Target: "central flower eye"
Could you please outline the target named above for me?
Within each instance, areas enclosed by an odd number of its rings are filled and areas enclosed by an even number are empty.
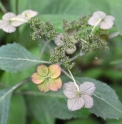
[[[80,98],[82,94],[80,91],[77,91],[77,94]]]
[[[45,76],[45,80],[47,80],[47,82],[50,78],[50,76]]]

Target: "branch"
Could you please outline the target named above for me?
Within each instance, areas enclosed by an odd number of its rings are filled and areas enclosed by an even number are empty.
[[[9,87],[4,84],[0,82],[0,86],[4,88],[8,88]]]
[[[46,44],[47,43],[45,43],[40,53],[39,57],[41,58],[44,52],[46,47],[47,47]]]
[[[53,51],[54,50],[50,47],[49,42],[51,41],[48,40],[44,41],[42,40],[43,43],[46,44],[46,45],[49,49],[52,53]]]
[[[80,53],[70,59],[70,63],[71,62],[75,60],[79,57],[84,55],[84,52],[83,54],[81,49]]]
[[[72,77],[68,74],[70,73],[68,73],[63,69],[60,70],[69,78],[72,79]]]
[[[13,90],[16,90],[26,83],[32,80],[29,78],[31,77],[27,78],[13,87]]]

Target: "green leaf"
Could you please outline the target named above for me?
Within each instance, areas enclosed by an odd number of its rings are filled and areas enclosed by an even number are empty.
[[[89,4],[88,0],[83,1],[79,0],[75,1],[77,0],[63,0],[59,1],[55,0],[52,0],[52,2],[51,0],[45,8],[45,13],[62,14],[78,15],[83,15],[81,16],[86,15],[88,15],[90,11],[89,10],[88,4]]]
[[[83,15],[87,13],[88,15],[89,9],[88,4],[88,0],[83,1],[79,0],[75,1],[76,0],[61,0],[63,1],[51,0],[52,1],[48,0],[40,0],[42,1],[38,0],[33,1],[29,2],[31,1],[29,0],[24,1],[24,2],[20,0],[19,3],[19,5],[22,7],[19,7],[19,13],[20,13],[28,8],[39,12],[39,14],[45,13],[46,14],[53,14],[51,13],[58,14],[68,14],[81,15],[81,14]],[[15,11],[16,0],[11,0],[11,5],[12,11],[16,12]]]
[[[24,83],[25,82],[22,82],[14,86],[10,89],[4,90],[0,90],[0,124],[6,124],[7,122],[8,116],[9,104],[11,96],[13,91]]]
[[[100,124],[97,122],[98,121],[91,118],[85,118],[87,119],[82,119],[72,120],[64,124]]]
[[[120,0],[115,1],[107,0],[109,3],[110,8],[112,16],[116,17],[115,18],[115,25],[116,25],[118,30],[121,32],[122,32],[122,26],[121,24],[122,20],[121,22],[122,14],[121,15],[120,11],[122,7],[122,1]]]
[[[8,117],[9,105],[12,92],[12,90],[0,90],[0,124],[6,124],[7,122]]]
[[[30,68],[26,70],[16,73],[12,73],[6,72],[3,73],[0,79],[1,82],[4,82],[4,86],[5,85],[9,87],[11,87],[22,81],[22,80],[28,78],[26,77],[30,77],[30,74],[31,76],[34,71],[35,71],[35,67],[31,68]],[[27,86],[25,84],[24,86],[19,89],[24,88]]]
[[[43,13],[44,11],[42,10],[45,10],[45,6],[47,6],[47,5],[50,0],[40,0],[42,1],[38,0],[33,1],[33,0],[30,2],[30,0],[27,0],[23,1],[19,0],[18,5],[21,7],[17,8],[20,10],[18,10],[19,14],[23,12],[25,10],[30,9],[40,12],[38,13]],[[11,8],[13,12],[16,12],[16,0],[11,0],[10,2]]]
[[[33,90],[32,92],[28,91],[26,91],[25,96],[27,92],[28,96],[27,94],[26,98],[28,105],[29,110],[36,120],[42,124],[54,124],[55,122],[55,120],[53,116],[47,111],[47,107],[45,107],[45,104],[47,104],[45,100],[45,93],[42,94],[44,95],[40,95],[40,91],[38,89],[38,92],[33,92],[36,90],[37,90],[36,84],[35,86],[32,82],[31,85],[30,83],[28,89],[32,88]],[[51,103],[50,104],[51,106]]]
[[[41,92],[36,88],[36,84],[34,88],[34,84],[30,83],[32,84],[29,84],[29,89],[31,90],[27,92],[24,94],[28,94],[27,99],[29,108],[32,113],[39,122],[40,119],[40,123],[44,119],[42,114],[47,115],[47,112],[49,117],[51,117],[49,116],[56,118],[63,119],[67,119],[79,117],[87,117],[89,114],[89,110],[84,108],[78,111],[73,112],[69,110],[68,111],[67,104],[67,99],[62,92],[62,90],[60,90],[56,92],[50,92],[52,91],[48,92],[44,93],[45,92]]]
[[[35,118],[36,119],[42,124],[54,124],[55,120],[49,113],[50,112],[46,111],[46,109],[44,105],[45,104],[47,103],[43,103],[46,101],[42,98],[44,97],[40,98],[42,97],[38,98],[40,97],[35,98],[32,96],[33,97],[28,97],[29,108],[32,114]],[[41,98],[41,103],[39,99]],[[44,101],[42,101],[43,99]]]
[[[122,123],[122,119],[118,119],[120,120],[108,120],[107,119],[106,124],[121,124]]]
[[[115,91],[106,84],[102,82],[92,79],[88,78],[74,78],[80,83],[84,83],[82,82],[88,81],[92,82],[96,85],[96,89],[94,94],[93,96],[94,102],[94,106],[90,109],[91,113],[93,113],[97,116],[99,116],[105,119],[107,118],[110,119],[117,119],[122,118],[122,104],[119,100],[117,95],[116,95]]]
[[[40,0],[42,1],[38,0],[32,1],[30,3],[30,0],[25,0],[27,1],[22,2],[24,1],[19,1],[19,5],[22,7],[19,7],[19,13],[20,13],[28,8],[34,10],[38,11],[40,15],[41,14],[61,14],[65,15],[63,14],[74,15],[78,15],[82,16],[91,14],[95,11],[96,11],[100,10],[108,13],[109,11],[109,6],[108,1],[99,1],[98,3],[98,0],[84,0],[86,1],[79,0],[75,1],[77,0],[60,0],[62,1],[54,0]],[[13,10],[15,13],[15,9],[16,7],[15,8],[16,3],[15,5],[16,0],[11,0],[11,6],[12,12]]]
[[[26,122],[26,108],[24,100],[22,96],[14,95],[13,95],[11,99],[10,107],[8,120],[7,124],[25,124]]]
[[[40,63],[42,62],[38,59],[40,58],[38,58],[33,55],[22,46],[16,43],[12,43],[14,44],[8,44],[1,47],[0,48],[0,68],[7,71],[12,73],[26,69],[39,63]]]
[[[108,1],[106,0],[100,0],[102,1],[94,0],[88,0],[88,4],[89,8],[88,7],[89,11],[89,14],[91,14],[96,11],[102,11],[106,13],[107,14],[109,14],[110,11]]]

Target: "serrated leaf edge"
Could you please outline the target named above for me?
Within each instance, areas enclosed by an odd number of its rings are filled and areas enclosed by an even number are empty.
[[[96,97],[99,99],[100,99],[112,107],[116,110],[120,112],[122,115],[122,111],[121,111],[106,101],[102,98],[101,98],[95,94],[92,95]]]

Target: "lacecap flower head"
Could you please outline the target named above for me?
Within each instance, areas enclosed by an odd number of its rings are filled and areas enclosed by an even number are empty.
[[[59,35],[58,34],[56,38],[55,36],[54,43],[58,46],[64,45],[64,40],[63,42],[64,36],[61,32]],[[74,44],[73,48],[70,48],[66,49],[66,53],[69,54],[73,54],[76,50],[76,46]],[[72,36],[68,35],[70,38],[71,39],[73,40],[71,41],[75,41],[74,38],[73,39],[72,35],[70,35]],[[75,43],[76,43],[77,42],[75,42]]]
[[[17,27],[26,22],[26,21],[19,18],[13,13],[11,12],[7,12],[9,13],[4,14],[2,18],[2,20],[0,20],[0,29],[1,29],[6,32],[11,33],[15,31],[16,31],[16,27]]]
[[[25,10],[25,11],[18,15],[13,14],[15,13],[9,12],[3,15],[2,20],[0,20],[0,29],[1,29],[6,32],[9,33],[15,32],[16,31],[16,27],[17,27],[23,24],[24,23],[29,22],[27,21],[38,14],[38,12],[31,10]]]
[[[92,17],[88,20],[88,24],[92,26],[98,26],[102,29],[108,29],[112,28],[112,27],[114,23],[115,18],[114,17],[110,15],[106,15],[105,13],[101,11],[96,11],[98,12],[94,12]]]
[[[65,83],[63,86],[63,91],[64,95],[68,98],[67,105],[69,110],[73,111],[81,109],[83,107],[87,108],[91,108],[93,105],[93,100],[91,96],[92,96],[96,88],[94,83],[89,82],[85,82],[82,84],[79,85],[81,86],[78,85],[79,90],[77,89],[74,83],[75,82],[67,82],[69,83]]]
[[[39,89],[40,90],[46,92],[50,90],[55,91],[56,91],[61,88],[62,84],[61,78],[59,77],[61,73],[61,69],[59,65],[53,64],[54,65],[50,65],[48,68],[46,65],[41,65],[37,66],[37,72],[32,75],[31,78],[33,82],[33,83],[37,84],[37,85]]]
[[[39,13],[36,11],[30,10],[26,10],[24,11],[20,14],[17,16],[23,19],[28,21],[30,19],[37,15]]]

